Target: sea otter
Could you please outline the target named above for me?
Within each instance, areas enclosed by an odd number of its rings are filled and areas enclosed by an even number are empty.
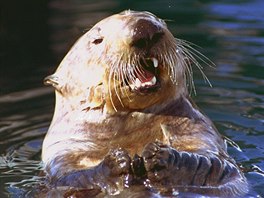
[[[186,41],[175,39],[168,29],[166,23],[149,12],[140,12],[128,10],[104,19],[99,22],[80,38],[65,57],[54,74],[45,78],[44,83],[55,87],[56,97],[56,104],[54,116],[43,144],[42,159],[51,185],[57,187],[61,186],[72,187],[78,189],[96,189],[100,192],[111,194],[117,194],[136,183],[153,192],[164,193],[175,191],[184,191],[217,196],[238,196],[247,192],[248,187],[246,179],[233,159],[227,154],[225,142],[212,123],[206,116],[201,113],[189,97],[188,88],[192,82],[192,64],[200,66],[194,57],[202,55],[196,52]]]

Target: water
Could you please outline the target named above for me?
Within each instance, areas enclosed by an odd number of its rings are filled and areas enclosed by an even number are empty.
[[[230,154],[243,169],[247,178],[252,187],[248,197],[259,197],[264,196],[264,108],[264,14],[263,10],[264,4],[263,0],[209,1],[175,1],[171,0],[135,1],[110,0],[94,1],[71,0],[63,1],[35,1],[31,0],[26,2],[22,1],[15,4],[5,2],[1,4],[0,37],[0,56],[1,60],[0,79],[0,197],[17,197],[33,190],[35,184],[42,182],[43,178],[40,174],[42,168],[40,155],[42,142],[52,117],[54,106],[54,97],[52,89],[44,87],[42,83],[43,78],[52,73],[62,58],[77,38],[99,20],[107,16],[125,9],[148,10],[167,20],[170,29],[176,37],[190,41],[202,47],[200,51],[205,54],[216,64],[215,68],[204,67],[204,70],[213,87],[205,83],[198,70],[194,75],[197,94],[192,96],[198,105],[214,122],[221,133],[232,140],[228,149]]]

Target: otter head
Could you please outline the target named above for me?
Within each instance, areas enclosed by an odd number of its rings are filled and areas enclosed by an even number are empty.
[[[82,36],[69,52],[60,65],[55,73],[45,79],[46,84],[51,84],[56,88],[57,98],[57,105],[63,104],[62,108],[68,107],[74,109],[89,109],[102,108],[108,112],[140,110],[150,108],[155,104],[160,104],[180,96],[186,93],[186,80],[191,72],[189,65],[190,60],[195,61],[192,53],[187,50],[189,46],[186,42],[174,38],[168,29],[164,21],[160,19],[148,12],[125,11],[104,19],[98,23]]]

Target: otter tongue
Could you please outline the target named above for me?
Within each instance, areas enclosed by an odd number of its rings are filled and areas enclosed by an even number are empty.
[[[139,79],[141,83],[145,83],[151,81],[153,79],[154,75],[154,74],[146,70],[144,70],[143,72],[142,70],[143,75],[139,75],[138,78]]]
[[[157,83],[157,79],[154,73],[156,73],[156,69],[158,66],[158,61],[156,58],[152,58],[152,59],[141,60],[141,66],[143,66],[144,67],[139,70],[141,71],[135,72],[136,76],[135,82],[132,84],[131,85],[132,90],[147,91],[148,89],[152,89],[156,87]]]
[[[155,85],[157,81],[156,77],[150,72],[148,71],[144,71],[144,76],[141,75],[136,78],[135,84],[135,88],[139,89],[140,88],[146,88],[151,87]]]
[[[138,80],[137,81],[139,80],[142,84],[147,83],[153,81],[153,78],[155,78],[154,72],[155,74],[155,68],[159,67],[158,66],[158,60],[155,58],[147,58],[145,59],[141,59],[140,62],[143,67],[140,71],[141,71],[139,75],[137,76]]]

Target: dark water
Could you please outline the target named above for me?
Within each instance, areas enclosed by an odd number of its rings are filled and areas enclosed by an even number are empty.
[[[252,187],[248,197],[264,197],[264,77],[264,0],[209,1],[143,0],[138,1],[106,0],[97,1],[71,0],[60,1],[30,0],[27,1],[17,1],[1,2],[0,33],[0,153],[0,197],[22,197],[43,179],[39,175],[41,168],[41,144],[52,117],[54,105],[54,97],[51,89],[42,86],[42,78],[52,73],[62,58],[77,38],[97,21],[107,16],[125,9],[147,10],[152,12],[164,19],[168,19],[168,24],[170,29],[176,37],[190,41],[202,47],[200,51],[205,54],[216,64],[216,68],[205,67],[204,71],[212,83],[213,88],[206,84],[198,71],[195,72],[196,94],[194,98],[198,105],[214,122],[221,133],[237,143],[229,146],[229,152],[243,168],[247,178]]]

